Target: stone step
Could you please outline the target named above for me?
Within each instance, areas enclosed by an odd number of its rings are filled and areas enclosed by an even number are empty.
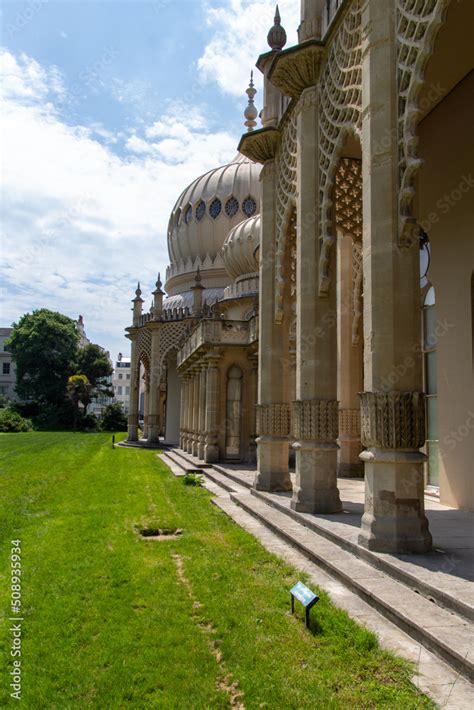
[[[288,500],[280,501],[276,496],[252,489],[251,494],[270,506],[342,548],[387,574],[429,600],[433,600],[440,606],[469,620],[474,622],[474,607],[466,601],[449,593],[446,589],[440,589],[403,568],[401,563],[387,555],[382,555],[366,549],[343,536],[331,522],[323,518],[297,512],[290,508]]]
[[[242,477],[228,469],[223,467],[218,464],[212,464],[212,468],[238,485],[247,489],[252,489],[252,483],[246,480]]]
[[[178,454],[173,450],[170,449],[162,455],[165,456],[174,464],[182,469],[183,474],[194,473],[202,473],[202,470],[182,456]]]
[[[248,489],[243,485],[232,478],[222,473],[214,464],[212,467],[203,469],[202,473],[208,478],[218,485],[224,490],[231,493],[248,493]]]
[[[208,468],[210,465],[195,457],[187,453],[182,451],[181,449],[174,448],[167,452],[173,454],[177,461],[182,461],[184,465],[188,466],[192,466],[192,470],[195,471],[202,469]]]
[[[344,585],[418,642],[444,660],[470,681],[474,681],[473,644],[473,625],[466,619],[437,605],[362,559],[316,532],[301,524],[257,497],[246,492],[242,494],[230,493],[230,499],[267,526],[271,530]]]
[[[163,454],[158,454],[158,458],[162,460],[166,465],[170,469],[174,476],[178,477],[182,477],[186,475],[186,471],[182,467],[182,466],[174,461],[173,458],[168,455],[168,453],[161,453]]]

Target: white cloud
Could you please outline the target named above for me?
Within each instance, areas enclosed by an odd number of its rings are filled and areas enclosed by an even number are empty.
[[[64,93],[64,85],[58,70],[43,67],[30,58],[3,52],[0,58],[7,80],[1,107],[0,127],[3,146],[2,190],[3,206],[2,264],[0,268],[3,284],[1,322],[7,324],[32,308],[47,307],[75,316],[83,313],[89,337],[115,352],[127,349],[121,333],[130,322],[130,301],[136,281],[141,279],[144,293],[151,290],[158,270],[163,273],[167,264],[166,233],[169,214],[182,189],[195,177],[234,156],[236,138],[228,133],[209,130],[198,111],[185,113],[167,111],[151,126],[128,136],[126,155],[118,155],[110,149],[119,138],[107,132],[107,145],[95,138],[103,132],[100,126],[70,126],[64,122],[56,108]],[[149,308],[151,296],[145,296],[145,307]]]
[[[205,80],[216,81],[222,92],[236,96],[242,96],[248,84],[250,71],[254,66],[259,55],[269,50],[266,40],[268,31],[273,24],[275,0],[228,0],[227,2],[208,0],[205,5],[205,20],[208,27],[212,29],[213,35],[198,63],[198,69]],[[297,42],[296,32],[300,18],[300,0],[280,0],[279,5],[282,24],[287,33],[287,47]],[[259,88],[261,84],[258,70],[255,77]]]

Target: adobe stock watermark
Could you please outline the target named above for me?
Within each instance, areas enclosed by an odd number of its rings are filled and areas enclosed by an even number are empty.
[[[11,639],[10,654],[12,661],[12,666],[9,672],[9,685],[11,689],[10,696],[17,700],[21,700],[22,682],[22,671],[21,667],[22,647],[22,593],[21,575],[22,571],[21,550],[21,539],[11,540],[10,561],[11,576],[10,591],[10,618],[9,616]]]
[[[40,11],[45,4],[45,0],[31,0],[28,4],[20,9],[17,13],[13,22],[8,23],[5,28],[10,38],[14,37],[19,32],[23,30],[34,18]]]

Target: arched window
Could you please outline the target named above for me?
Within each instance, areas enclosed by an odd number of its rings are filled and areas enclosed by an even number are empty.
[[[201,221],[204,216],[206,208],[203,200],[200,200],[196,207],[196,209],[195,213],[197,221]]]
[[[233,196],[232,196],[227,199],[225,206],[225,211],[226,215],[230,218],[234,217],[237,213],[239,208],[239,203],[237,199]]]
[[[190,205],[188,205],[185,212],[185,223],[188,224],[191,222],[192,218],[192,206]]]
[[[424,386],[426,401],[426,430],[427,434],[426,443],[428,459],[427,467],[428,471],[427,482],[429,486],[439,487],[439,446],[438,421],[437,374],[437,342],[436,323],[435,290],[431,285],[426,294],[423,305],[423,346],[424,368]]]
[[[246,197],[242,203],[242,210],[246,217],[252,217],[256,212],[257,208],[257,204],[255,198],[248,196],[250,197]]]
[[[242,392],[242,371],[240,367],[236,366],[232,366],[228,371],[227,375],[226,408],[226,457],[231,458],[240,458],[241,420]]]
[[[221,212],[222,206],[221,202],[219,198],[215,198],[211,203],[209,207],[209,213],[212,218],[215,219],[218,217]]]

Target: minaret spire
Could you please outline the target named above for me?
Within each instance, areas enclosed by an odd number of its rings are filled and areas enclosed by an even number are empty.
[[[281,25],[281,19],[278,5],[276,5],[274,20],[274,25],[269,31],[267,37],[267,41],[269,45],[272,50],[281,50],[285,46],[287,39],[286,31],[284,29]]]
[[[248,105],[244,112],[244,116],[246,120],[244,125],[247,127],[247,131],[252,132],[257,124],[256,120],[258,113],[256,108],[254,104],[254,98],[257,91],[254,86],[253,77],[253,71],[251,71],[249,85],[246,91],[248,98]]]

